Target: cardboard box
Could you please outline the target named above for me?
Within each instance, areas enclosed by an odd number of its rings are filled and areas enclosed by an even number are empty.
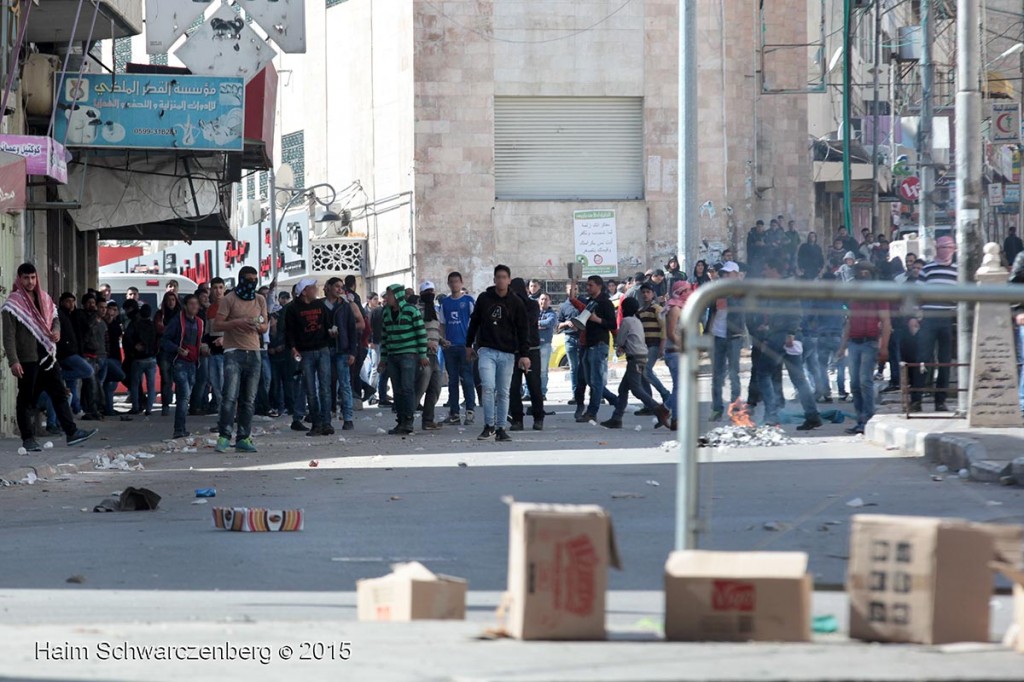
[[[505,634],[523,640],[597,640],[605,638],[605,607],[608,565],[620,568],[610,515],[601,507],[594,505],[583,506],[512,503],[510,507],[510,541]]]
[[[801,552],[722,552],[689,550],[670,553],[665,568],[665,639],[677,641],[771,641],[804,642],[811,640],[811,604],[813,581],[807,571],[808,555]]]
[[[853,516],[847,582],[850,603],[850,637],[872,641],[935,644],[969,641],[989,642],[989,603],[993,588],[993,577],[988,563],[994,559],[994,535],[989,528],[956,519],[871,515]]]
[[[1024,570],[1013,565],[1003,562],[993,562],[992,567],[1000,572],[1013,582],[1013,599],[1014,619],[1003,641],[1005,645],[1020,653],[1024,653]]]
[[[357,605],[358,621],[460,620],[465,619],[467,583],[464,579],[435,574],[418,562],[392,565],[393,573],[382,577],[357,581]]]

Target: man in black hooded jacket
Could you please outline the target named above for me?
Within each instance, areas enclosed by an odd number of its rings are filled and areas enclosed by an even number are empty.
[[[527,356],[530,360],[530,368],[524,370],[517,365],[513,371],[510,388],[510,407],[511,431],[522,431],[524,415],[522,391],[523,378],[525,378],[531,402],[534,430],[542,430],[545,413],[541,380],[541,367],[539,326],[540,308],[537,301],[529,297],[525,281],[518,277],[511,280],[510,290],[523,301],[526,311],[529,352]]]

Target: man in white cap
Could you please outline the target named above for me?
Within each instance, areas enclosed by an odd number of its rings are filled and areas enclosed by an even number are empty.
[[[295,286],[298,293],[296,300],[287,308],[286,345],[301,364],[306,396],[312,421],[312,428],[307,432],[307,436],[327,436],[335,433],[331,425],[331,394],[332,390],[331,371],[331,313],[317,296],[317,281],[312,278],[304,278]]]

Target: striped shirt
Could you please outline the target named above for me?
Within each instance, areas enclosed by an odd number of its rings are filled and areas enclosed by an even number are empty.
[[[427,336],[422,315],[419,310],[402,300],[396,312],[389,307],[385,307],[383,318],[382,340],[380,346],[381,357],[386,358],[390,356],[405,354],[415,354],[424,359],[427,355]]]
[[[958,269],[956,263],[945,265],[932,261],[922,267],[918,283],[929,286],[953,286],[957,284]],[[956,307],[956,302],[936,301],[921,304],[921,309],[935,311],[953,311]]]
[[[646,346],[658,346],[664,338],[664,322],[661,314],[662,310],[660,305],[654,304],[642,309],[635,314],[642,324]]]

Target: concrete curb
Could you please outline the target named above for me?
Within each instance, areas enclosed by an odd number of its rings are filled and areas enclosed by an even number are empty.
[[[939,433],[931,433],[872,419],[865,427],[865,436],[867,441],[907,455],[921,456],[927,465],[944,464],[954,473],[966,468],[970,473],[970,479],[982,482],[1015,484],[1024,486],[1024,457],[1017,458],[1011,463],[990,459],[983,443],[968,437]]]

